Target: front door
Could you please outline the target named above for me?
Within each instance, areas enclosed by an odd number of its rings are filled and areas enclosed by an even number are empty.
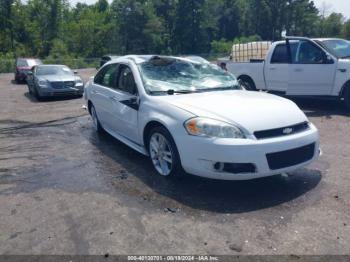
[[[120,135],[124,137],[137,144],[142,144],[138,135],[138,116],[139,102],[137,86],[135,80],[133,73],[131,69],[128,65],[123,64],[119,64],[118,74],[117,75],[115,88],[110,89],[109,97],[112,103],[112,109],[110,112],[110,120],[113,126],[113,130]]]
[[[298,47],[292,58],[292,63],[289,68],[289,82],[287,95],[315,95],[319,96],[331,94],[334,82],[337,65],[335,61],[327,56],[326,52],[311,41],[303,40],[298,40]]]

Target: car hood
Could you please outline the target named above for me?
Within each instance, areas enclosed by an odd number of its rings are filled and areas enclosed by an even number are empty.
[[[28,71],[31,70],[31,67],[17,67],[17,70],[24,70]]]
[[[69,81],[75,81],[77,77],[76,76],[64,75],[45,75],[41,76],[38,76],[38,79],[41,80],[45,80],[50,82],[54,82]]]
[[[172,105],[187,111],[197,116],[211,118],[228,122],[240,126],[242,129],[252,133],[261,130],[265,130],[284,127],[304,122],[308,120],[303,112],[291,101],[277,96],[259,92],[253,92],[239,90],[235,91],[227,91],[199,93],[184,95],[169,96],[163,97]]]

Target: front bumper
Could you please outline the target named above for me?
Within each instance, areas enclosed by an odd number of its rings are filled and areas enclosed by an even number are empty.
[[[15,80],[18,81],[25,81],[27,78],[27,72],[18,72],[16,73],[15,74]]]
[[[312,124],[307,131],[293,135],[262,140],[246,139],[222,139],[195,137],[187,135],[182,137],[176,141],[180,156],[182,165],[185,171],[194,175],[215,179],[230,180],[246,180],[270,176],[290,172],[309,164],[318,158],[320,153],[319,144],[319,135],[317,130]],[[286,151],[299,148],[310,145],[311,144],[315,145],[313,154],[307,161],[276,170],[272,170],[269,165],[267,158],[268,154]],[[219,171],[214,168],[215,163],[252,164],[255,168],[255,172],[251,173],[231,173],[223,171]]]
[[[84,92],[84,86],[80,87],[68,88],[57,89],[53,88],[40,88],[39,87],[38,92],[41,97],[47,97],[66,96],[82,96]]]

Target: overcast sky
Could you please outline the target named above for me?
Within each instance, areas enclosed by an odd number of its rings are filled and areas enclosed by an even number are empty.
[[[322,8],[324,2],[328,11],[333,12],[331,11],[343,13],[344,16],[348,18],[350,18],[350,5],[349,0],[313,0],[317,6],[317,7]],[[68,0],[70,1],[72,5],[74,5],[78,2],[82,2],[90,4],[96,2],[96,0]],[[112,1],[110,0],[109,0],[110,2]]]

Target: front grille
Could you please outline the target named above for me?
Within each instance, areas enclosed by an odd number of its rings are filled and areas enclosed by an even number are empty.
[[[259,131],[254,132],[255,137],[258,139],[264,139],[283,136],[290,135],[302,132],[308,129],[309,129],[309,124],[308,122],[304,122],[302,123],[286,127],[279,128],[267,130]]]
[[[56,91],[51,94],[54,96],[71,96],[79,94],[75,91],[67,91],[69,92],[65,91],[65,92]]]
[[[75,82],[73,81],[60,81],[56,82],[51,82],[51,84],[52,88],[59,89],[67,88],[71,88],[75,86]]]
[[[310,160],[314,157],[315,149],[315,143],[309,145],[294,149],[275,153],[271,153],[266,155],[269,167],[272,170],[276,170],[285,168],[301,164]]]
[[[75,82],[73,81],[65,81],[64,83],[65,87],[74,87],[75,86]]]
[[[59,89],[64,88],[64,83],[60,81],[61,82],[51,82],[51,84],[52,88]]]
[[[224,166],[223,171],[228,173],[237,174],[252,173],[256,173],[256,168],[254,164],[247,163],[243,164],[237,163],[225,163]]]

